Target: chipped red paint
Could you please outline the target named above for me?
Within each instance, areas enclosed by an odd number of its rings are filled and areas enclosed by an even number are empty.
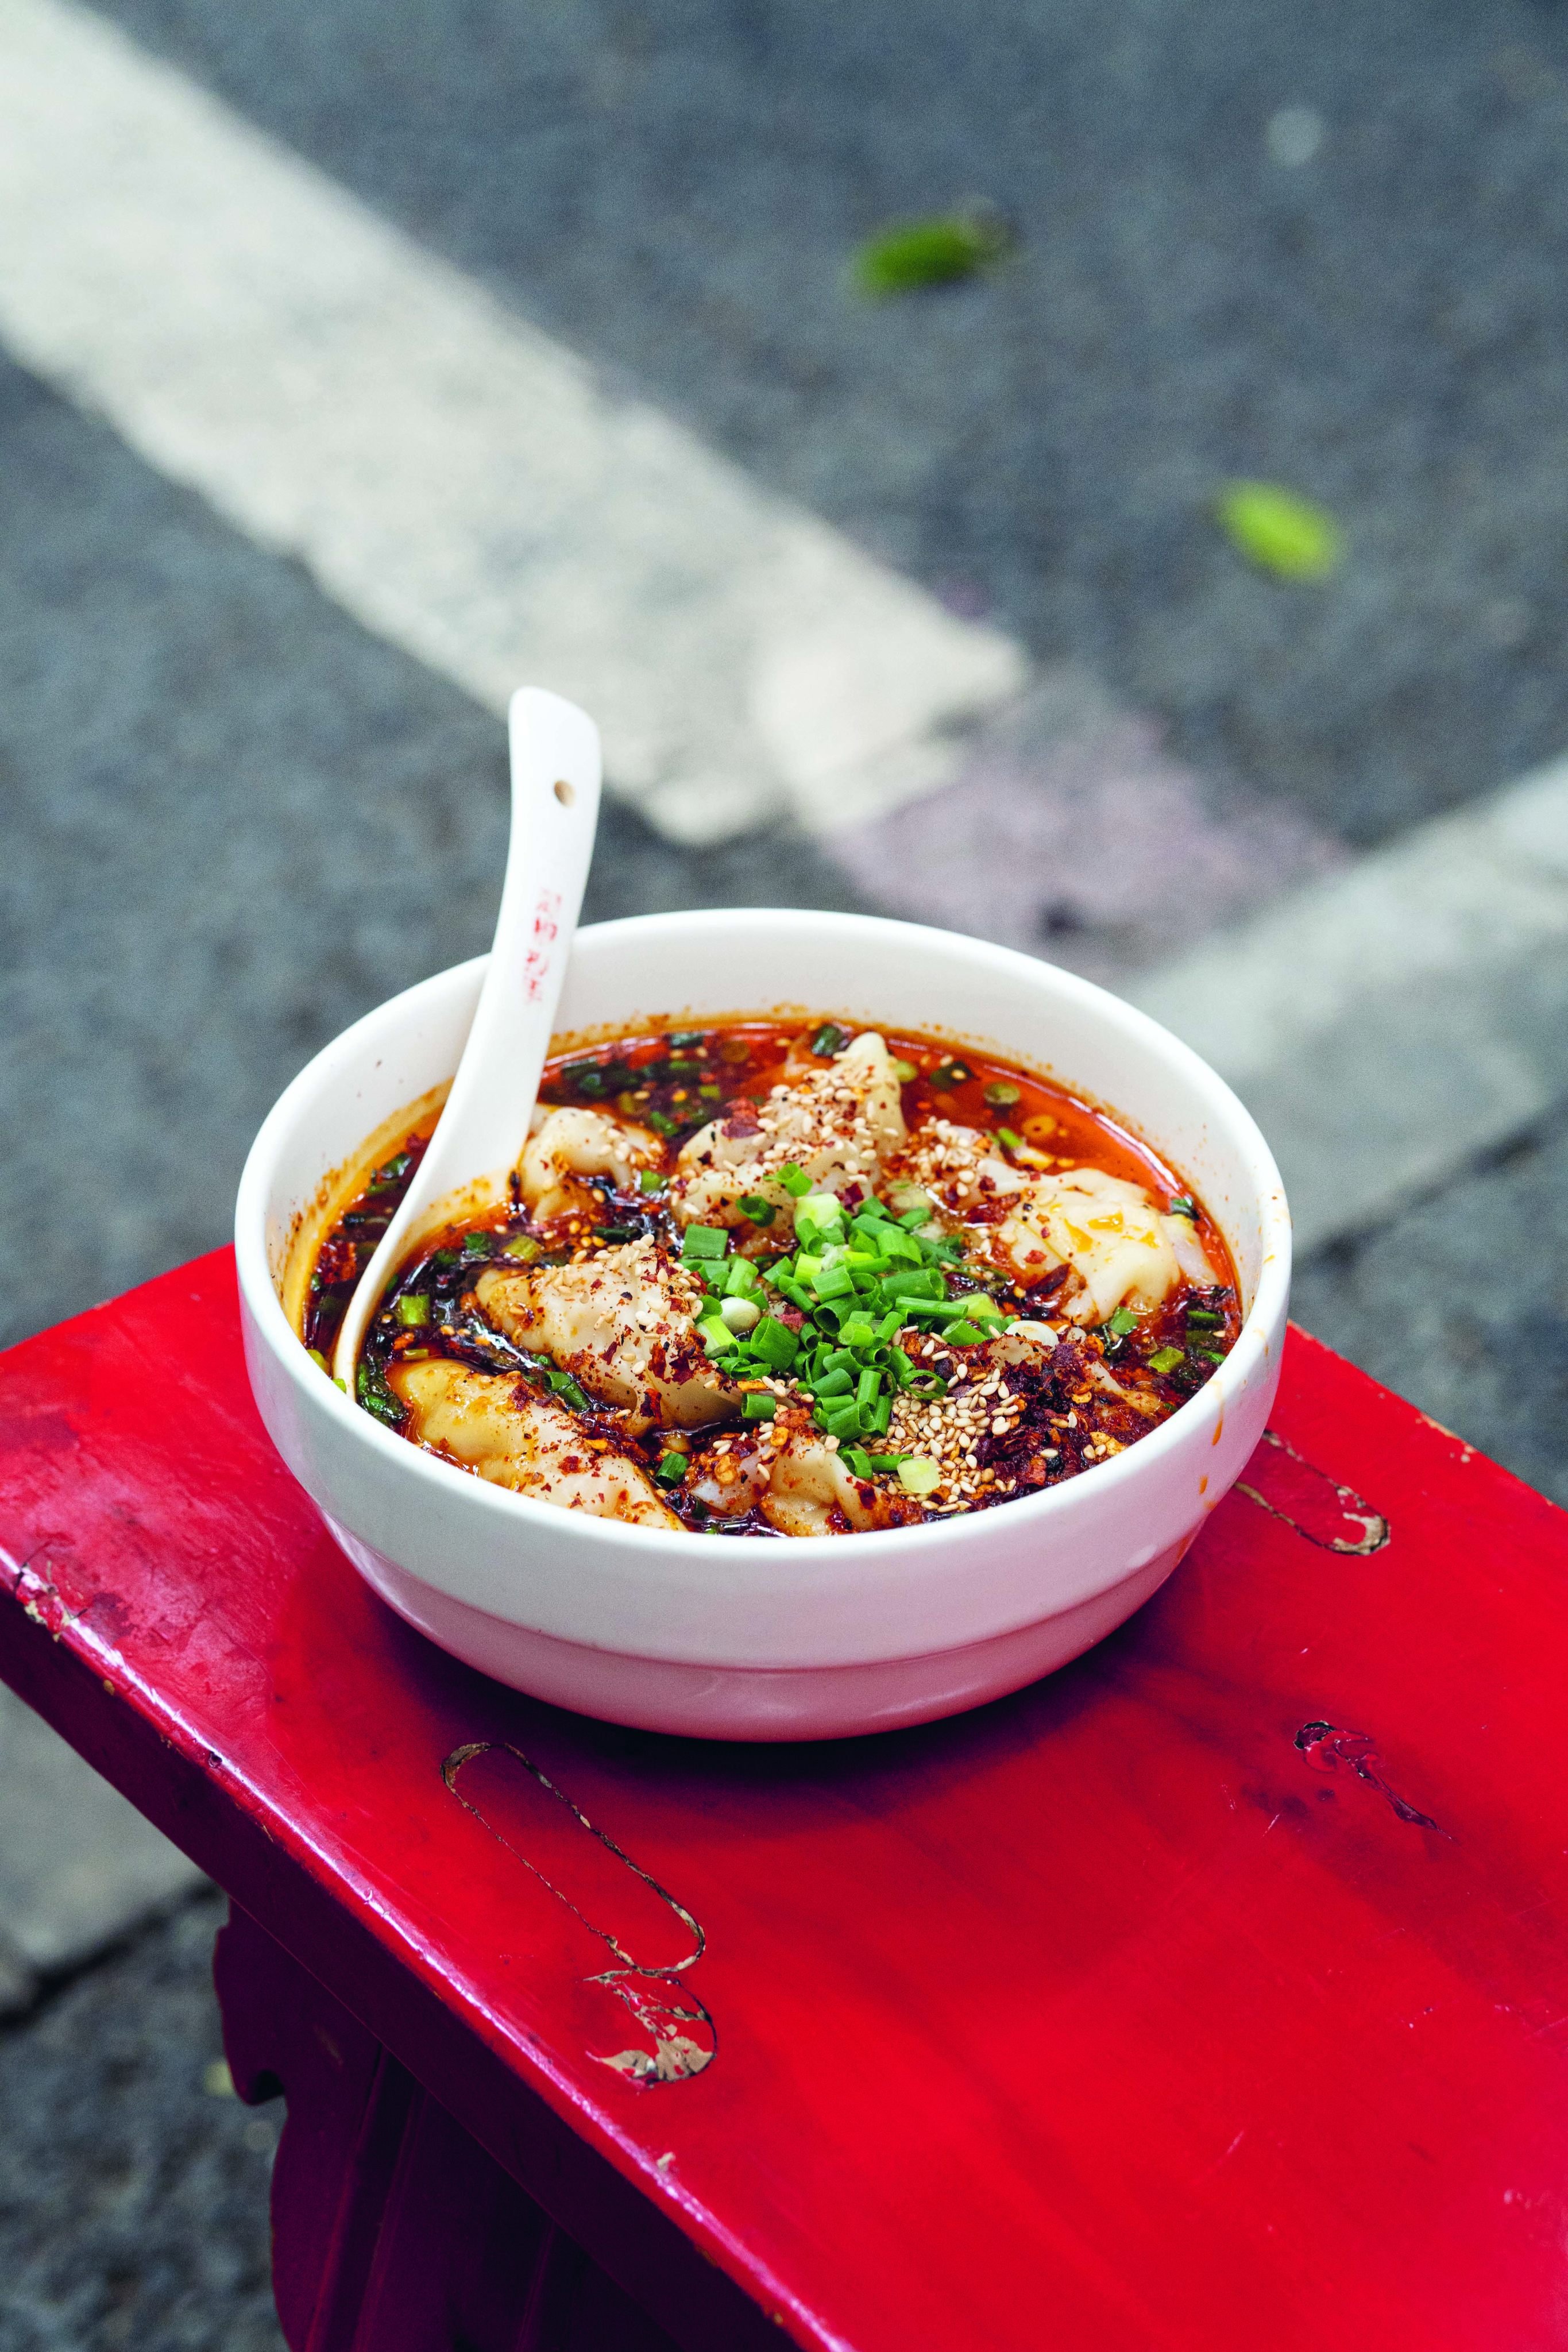
[[[1365,1555],[1382,1549],[1391,1539],[1388,1521],[1349,1487],[1333,1479],[1307,1460],[1275,1430],[1269,1429],[1248,1464],[1238,1491],[1323,1549],[1343,1554]]]
[[[578,1721],[483,1682],[385,1613],[347,1568],[266,1444],[245,1387],[227,1257],[214,1256],[0,1357],[0,1671],[198,1860],[368,2033],[367,2067],[418,2104],[433,2147],[456,2124],[688,2352],[794,2341],[866,2351],[1303,2352],[1336,2338],[1455,2352],[1560,2340],[1568,2218],[1568,1875],[1561,1696],[1568,1668],[1568,1518],[1304,1338],[1292,1335],[1274,1425],[1301,1460],[1385,1516],[1393,1536],[1375,1554],[1334,1557],[1240,1495],[1222,1502],[1171,1584],[1099,1651],[1039,1686],[966,1717],[897,1736],[792,1750],[689,1745]],[[610,2066],[631,2021],[605,1974],[606,1937],[721,2021],[721,2059],[690,2079],[647,2085]],[[443,1760],[486,1741],[519,1752],[567,1803],[512,1790],[503,1842],[452,1799]],[[1377,1743],[1313,1772],[1300,1731],[1369,1726]],[[1445,1832],[1413,1826],[1378,1794],[1388,1784]]]

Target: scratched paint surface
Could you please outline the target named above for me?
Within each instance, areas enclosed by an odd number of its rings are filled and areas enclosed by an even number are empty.
[[[356,1582],[277,1463],[251,1411],[238,1352],[231,1269],[213,1257],[0,1358],[0,1669],[16,1670],[41,1623],[143,1710],[808,2344],[1030,2352],[1560,2341],[1568,2326],[1568,1774],[1559,1734],[1568,1662],[1568,1518],[1300,1336],[1292,1337],[1276,1426],[1297,1459],[1381,1518],[1390,1538],[1374,1551],[1313,1539],[1233,1495],[1157,1600],[1089,1658],[1021,1696],[952,1723],[870,1741],[742,1750],[592,1726],[505,1692],[430,1650]],[[628,1965],[699,2021],[685,2030],[715,2063],[664,2079],[610,2063],[638,2041],[635,2009],[605,1977]]]

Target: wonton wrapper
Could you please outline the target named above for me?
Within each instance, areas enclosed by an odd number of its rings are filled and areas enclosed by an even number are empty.
[[[700,1427],[739,1408],[740,1393],[706,1354],[693,1324],[700,1286],[685,1269],[661,1257],[650,1238],[604,1249],[580,1264],[509,1271],[492,1267],[480,1276],[475,1290],[481,1310],[519,1346],[546,1354],[592,1395],[628,1414],[628,1425],[640,1432],[652,1426]]]
[[[580,1180],[591,1176],[609,1176],[619,1192],[630,1192],[639,1168],[659,1165],[662,1157],[658,1139],[646,1129],[593,1108],[563,1107],[547,1110],[526,1143],[519,1165],[522,1201],[535,1219],[547,1220],[593,1204],[593,1196]]]
[[[786,1241],[793,1229],[795,1198],[778,1180],[777,1171],[793,1162],[810,1181],[812,1189],[861,1201],[879,1185],[883,1160],[907,1140],[900,1084],[883,1037],[868,1030],[824,1067],[815,1068],[796,1083],[777,1085],[755,1112],[733,1110],[694,1134],[681,1149],[668,1198],[677,1222],[730,1225],[742,1221],[737,1203],[742,1196],[757,1194],[775,1210],[768,1230],[769,1242]]]
[[[434,1359],[390,1365],[387,1383],[410,1410],[415,1438],[491,1482],[552,1505],[634,1524],[679,1528],[681,1523],[660,1497],[641,1465],[609,1447],[591,1444],[580,1423],[563,1407],[531,1391],[522,1381],[505,1374],[482,1373],[450,1360]]]

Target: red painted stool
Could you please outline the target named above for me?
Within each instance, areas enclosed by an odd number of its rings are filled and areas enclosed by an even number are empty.
[[[1299,1334],[1291,1339],[1276,1430],[1172,1582],[1118,1636],[1052,1680],[966,1718],[885,1738],[787,1750],[690,1745],[571,1718],[491,1685],[423,1643],[361,1586],[272,1453],[249,1404],[226,1255],[214,1255],[0,1357],[0,1673],[232,1895],[216,1973],[241,2094],[289,2099],[273,2188],[278,2305],[293,2352],[635,2352],[796,2343],[864,2352],[1321,2352],[1325,2343],[1491,2352],[1568,2337],[1568,1517]]]

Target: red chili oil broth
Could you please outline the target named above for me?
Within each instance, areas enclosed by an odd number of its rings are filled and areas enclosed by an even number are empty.
[[[1152,1383],[1147,1359],[1167,1348],[1183,1352],[1180,1370],[1159,1378],[1159,1392],[1173,1411],[1207,1380],[1240,1329],[1239,1291],[1225,1238],[1174,1171],[1109,1112],[994,1055],[951,1047],[918,1034],[882,1030],[890,1055],[917,1073],[901,1088],[905,1119],[911,1130],[933,1117],[998,1135],[998,1154],[1011,1156],[1011,1137],[1024,1140],[1058,1168],[1089,1166],[1140,1185],[1165,1210],[1179,1201],[1192,1205],[1195,1231],[1220,1281],[1211,1293],[1180,1282],[1158,1315],[1139,1318],[1134,1353],[1110,1324],[1099,1335],[1108,1363],[1130,1363]],[[685,1139],[743,1097],[764,1102],[773,1087],[819,1070],[858,1030],[827,1015],[805,1024],[738,1019],[694,1029],[640,1034],[549,1059],[541,1086],[542,1103],[597,1108],[653,1129],[662,1139],[669,1168]],[[427,1237],[388,1296],[433,1286],[437,1304],[431,1328],[395,1335],[373,1326],[365,1360],[415,1349],[472,1358],[471,1330],[444,1329],[465,1286],[493,1259],[508,1260],[507,1243],[524,1242],[534,1262],[561,1262],[583,1247],[668,1227],[657,1195],[616,1196],[595,1179],[596,1210],[535,1227],[517,1199],[477,1222]],[[341,1215],[318,1252],[307,1307],[305,1342],[327,1364],[348,1301],[429,1139],[426,1128],[414,1129]],[[1049,1313],[1049,1276],[1034,1294],[1017,1292],[1012,1311]],[[658,1456],[658,1435],[637,1450]],[[769,1532],[738,1524],[724,1532]]]

